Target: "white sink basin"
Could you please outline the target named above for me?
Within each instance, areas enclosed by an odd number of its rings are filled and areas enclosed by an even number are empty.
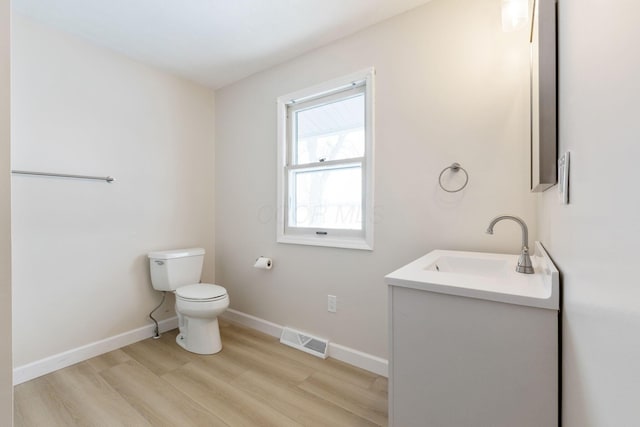
[[[559,310],[559,272],[540,243],[536,242],[534,255],[531,257],[535,273],[531,274],[517,273],[515,269],[519,255],[439,250],[435,250],[386,276],[386,282],[392,286],[400,286],[440,293],[542,308]]]
[[[452,253],[447,255],[441,255],[435,259],[433,263],[426,267],[426,270],[437,271],[444,273],[453,273],[489,277],[496,276],[502,273],[508,266],[508,259],[498,259],[484,258],[465,255],[461,253]]]

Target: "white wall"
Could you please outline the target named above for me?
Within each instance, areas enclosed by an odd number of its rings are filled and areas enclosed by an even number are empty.
[[[117,181],[111,185],[104,182],[20,176],[13,176],[13,284],[14,366],[19,366],[150,324],[147,315],[160,300],[160,294],[151,289],[145,253],[152,250],[202,246],[208,251],[204,280],[212,280],[214,275],[213,232],[213,94],[210,90],[87,43],[14,14],[12,65],[12,165],[14,169],[96,175],[113,175]],[[158,318],[173,316],[173,299],[169,299]]]
[[[7,426],[12,426],[13,404],[12,359],[11,298],[11,211],[10,204],[11,200],[10,175],[10,2],[6,0],[0,0],[0,338],[0,425]]]
[[[630,0],[610,2],[568,0],[559,2],[559,141],[560,151],[571,150],[571,203],[566,206],[558,205],[555,188],[543,193],[539,217],[541,238],[562,273],[564,295],[563,336],[563,425],[568,427],[613,426],[638,425],[640,387],[640,281],[638,277],[638,241],[640,237],[640,193],[638,189],[638,162],[640,158],[640,58],[635,42],[640,39],[640,28],[636,20],[640,13],[640,3]]]
[[[516,33],[501,33],[499,1],[491,0],[438,0],[216,92],[216,281],[229,289],[232,308],[279,324],[292,326],[376,356],[387,357],[387,290],[383,276],[435,248],[508,251],[516,254],[520,247],[520,230],[516,224],[499,224],[493,237],[485,234],[486,225],[497,214],[521,215],[531,227],[531,236],[536,236],[535,197],[528,192],[528,42],[526,29]],[[281,95],[371,66],[376,68],[376,130],[375,201],[376,209],[375,248],[374,252],[280,244],[276,244],[275,206],[276,192],[276,98]],[[440,190],[437,183],[439,172],[456,160],[469,171],[470,181],[465,191],[451,195]],[[258,255],[274,257],[274,267],[269,273],[251,268]],[[327,294],[338,295],[338,313],[332,314],[326,311]]]

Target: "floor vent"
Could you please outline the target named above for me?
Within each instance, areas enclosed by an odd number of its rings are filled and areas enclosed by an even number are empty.
[[[280,342],[287,345],[324,359],[328,358],[328,340],[314,337],[288,327],[284,327],[281,335]]]

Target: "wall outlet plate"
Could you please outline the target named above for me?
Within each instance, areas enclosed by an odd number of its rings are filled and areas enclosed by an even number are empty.
[[[570,157],[570,153],[571,152],[567,151],[560,156],[558,160],[558,191],[559,199],[562,204],[569,204],[569,175]]]
[[[332,295],[328,295],[327,306],[327,311],[335,313],[337,310],[337,300],[336,296]]]

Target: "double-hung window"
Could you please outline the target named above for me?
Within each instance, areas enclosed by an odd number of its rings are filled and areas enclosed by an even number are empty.
[[[341,78],[278,98],[278,242],[373,250],[373,68]]]

